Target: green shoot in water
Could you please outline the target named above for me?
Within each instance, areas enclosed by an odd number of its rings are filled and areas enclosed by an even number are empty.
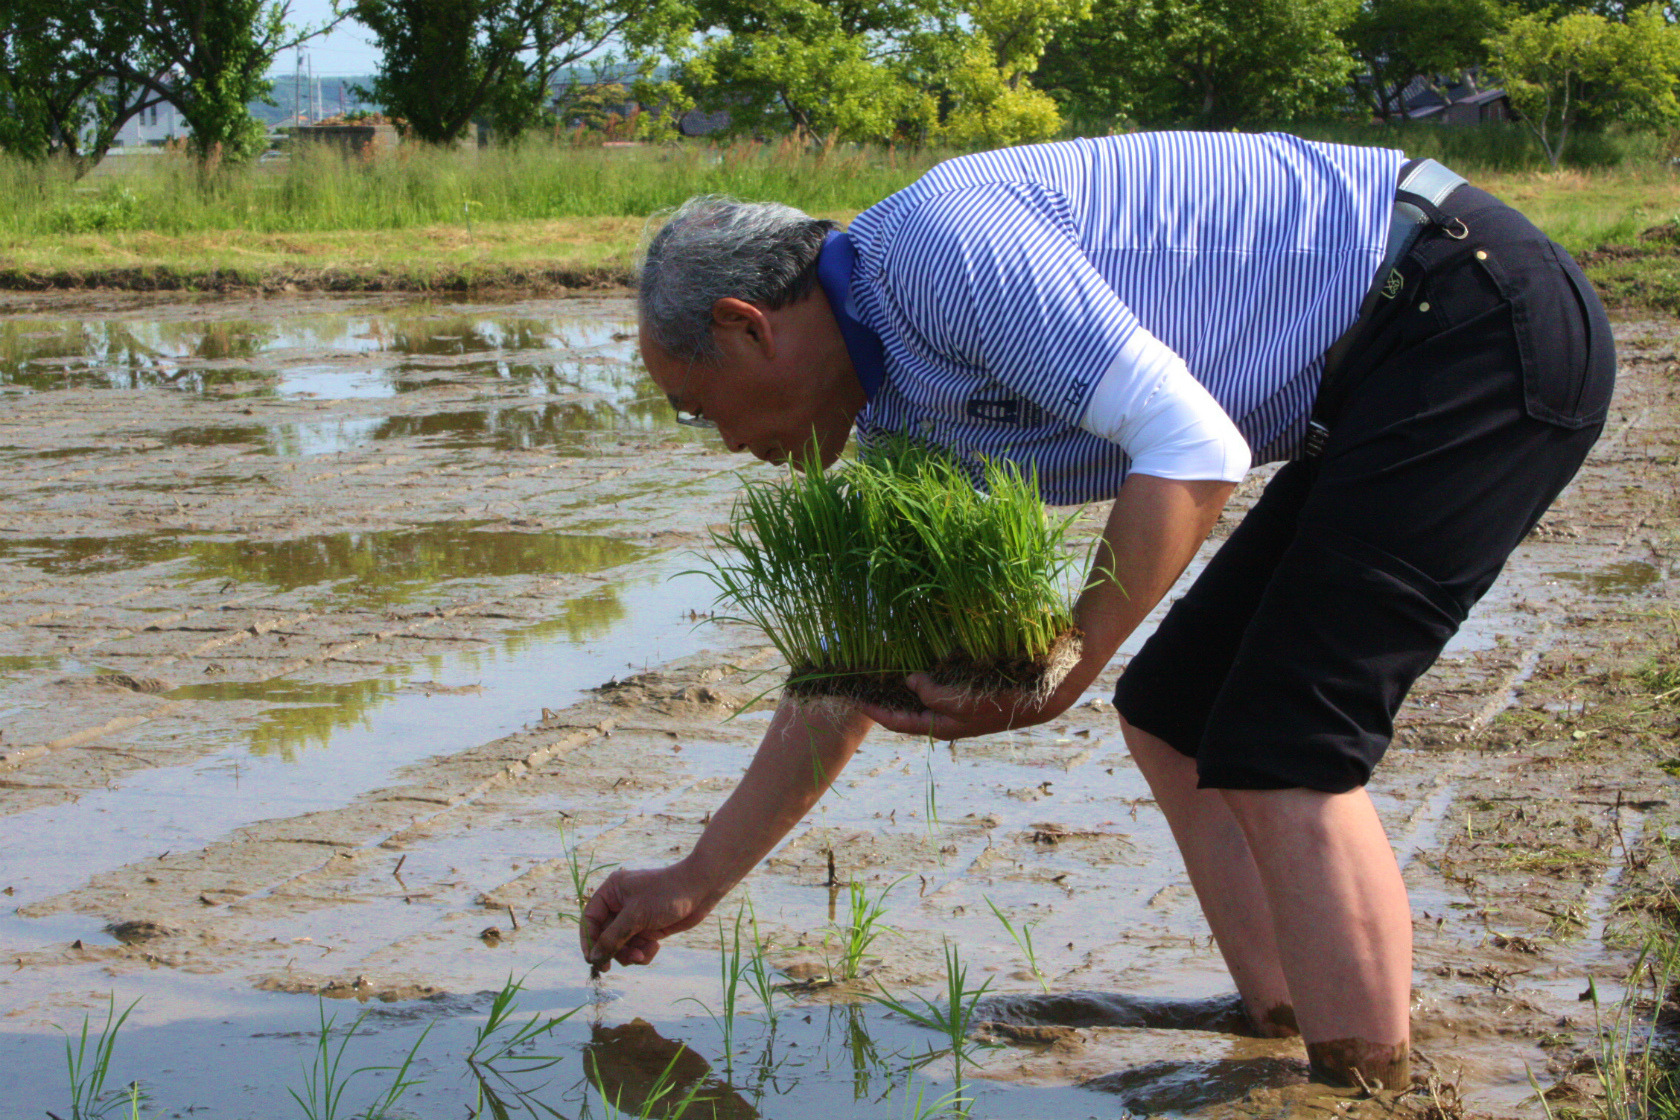
[[[118,1033],[140,1000],[135,1000],[119,1015],[115,1014],[113,994],[108,997],[107,1019],[89,1051],[89,1018],[85,1015],[76,1042],[66,1033],[65,1049],[71,1100],[71,1120],[98,1120],[118,1105],[132,1099],[137,1104],[139,1097],[138,1081],[126,1088],[109,1090],[105,1087]]]
[[[581,921],[582,912],[592,892],[594,876],[617,867],[617,863],[598,864],[593,862],[593,854],[586,855],[577,842],[575,829],[569,827],[563,816],[558,824],[561,840],[562,856],[566,862],[575,901],[578,907],[577,920]]]
[[[959,1093],[962,1086],[962,1070],[965,1059],[972,1064],[971,1052],[979,1045],[968,1037],[978,1003],[990,986],[989,979],[977,989],[967,989],[966,984],[967,965],[962,964],[957,946],[947,941],[944,947],[946,967],[946,992],[942,1002],[915,995],[921,1006],[913,1006],[908,1000],[895,998],[882,986],[880,995],[871,997],[879,1004],[916,1024],[945,1036],[954,1065],[954,1081]],[[929,1060],[941,1056],[942,1051],[928,1054]]]
[[[749,988],[762,1004],[766,1022],[770,1031],[774,1033],[779,1014],[775,1001],[777,993],[775,975],[766,957],[771,943],[762,936],[756,918],[756,912],[749,898],[745,905],[751,940],[751,954],[746,965],[744,977]]]
[[[543,1086],[520,1086],[513,1078],[551,1068],[562,1060],[561,1055],[533,1053],[530,1047],[551,1033],[580,1009],[575,1008],[561,1015],[546,1018],[536,1013],[521,1026],[513,1022],[517,1009],[516,999],[524,984],[510,975],[493,999],[487,1019],[477,1030],[475,1041],[466,1058],[468,1074],[476,1080],[476,1101],[471,1116],[476,1120],[488,1115],[494,1120],[505,1120],[513,1114],[510,1103],[536,1116],[541,1113],[556,1117],[562,1115],[533,1096]]]
[[[1026,958],[1031,972],[1041,985],[1045,993],[1049,993],[1050,987],[1047,977],[1038,964],[1032,938],[1032,930],[1038,923],[1039,919],[1028,920],[1017,927],[989,897],[983,897],[988,906],[1020,949]]]
[[[860,976],[863,961],[868,948],[884,933],[897,933],[881,921],[888,893],[909,876],[902,876],[889,884],[871,901],[863,884],[853,881],[848,884],[849,907],[847,925],[837,928],[841,953],[840,969],[838,979],[846,981],[855,980]]]
[[[287,1090],[308,1120],[338,1120],[345,1093],[356,1078],[365,1073],[394,1071],[395,1076],[389,1089],[373,1104],[356,1114],[358,1120],[382,1120],[390,1115],[407,1091],[422,1082],[421,1078],[409,1076],[409,1071],[421,1045],[430,1032],[432,1024],[427,1025],[399,1066],[366,1066],[344,1073],[342,1067],[346,1049],[367,1017],[367,1012],[360,1013],[346,1030],[336,1048],[330,1044],[336,1017],[326,1016],[324,1001],[318,1001],[319,1025],[312,1062],[306,1069],[303,1095],[293,1088]]]
[[[852,464],[824,473],[812,452],[803,469],[778,481],[747,482],[727,530],[716,532],[709,576],[723,602],[763,630],[790,666],[790,688],[797,693],[846,695],[847,678],[896,678],[913,671],[955,672],[955,682],[983,691],[1044,687],[1044,676],[1022,666],[1043,666],[1073,629],[1071,580],[1077,559],[1064,547],[1072,518],[1047,518],[1035,476],[1002,459],[974,465],[905,437],[864,448]]]
[[[751,967],[748,959],[752,954],[744,954],[742,947],[742,926],[745,912],[738,909],[733,926],[732,936],[727,931],[720,916],[718,920],[721,991],[721,1007],[716,1013],[704,1002],[694,997],[686,997],[681,1002],[694,1002],[708,1014],[718,1026],[722,1034],[725,1066],[731,1078],[733,1074],[735,1018],[738,1012],[740,986]]]

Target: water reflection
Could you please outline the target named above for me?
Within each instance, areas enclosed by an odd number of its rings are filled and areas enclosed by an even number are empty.
[[[168,699],[213,702],[256,702],[272,705],[244,728],[250,754],[294,763],[306,748],[326,749],[337,733],[356,726],[373,731],[373,713],[408,690],[429,695],[437,686],[412,679],[419,670],[429,670],[434,681],[443,673],[472,673],[500,656],[513,656],[560,639],[575,645],[597,641],[627,616],[627,609],[616,587],[606,586],[551,607],[552,615],[538,624],[501,634],[494,643],[452,651],[450,658],[430,657],[417,664],[390,664],[382,676],[346,682],[316,682],[281,679],[195,683],[170,690]],[[444,688],[447,693],[479,692],[475,686]],[[0,657],[0,674],[6,669],[6,659]]]
[[[172,532],[101,538],[33,538],[0,540],[0,559],[12,560],[51,574],[80,574],[126,570],[181,559],[189,560],[188,578],[264,584],[281,591],[339,583],[336,593],[367,605],[387,605],[407,600],[430,587],[451,579],[596,572],[640,559],[653,550],[608,536],[526,532],[482,527],[483,522],[443,522],[405,529],[325,534],[271,542],[194,541]]]
[[[346,585],[338,591],[359,603],[373,605],[399,603],[438,583],[452,579],[597,572],[647,556],[652,550],[611,537],[478,528],[479,522],[445,522],[407,529],[327,534],[262,543],[204,541],[191,544],[192,574],[199,578],[266,584],[283,591],[332,583]]]
[[[594,1026],[584,1049],[583,1064],[590,1083],[608,1110],[607,1115],[625,1114],[642,1117],[675,1118],[689,1113],[725,1120],[755,1120],[761,1114],[727,1081],[715,1076],[712,1065],[698,1053],[681,1043],[664,1038],[650,1023],[637,1019],[619,1026]]]
[[[43,390],[75,386],[126,389],[168,387],[198,391],[254,376],[273,378],[274,372],[220,367],[264,359],[349,359],[382,354],[431,360],[474,355],[544,351],[625,362],[632,356],[632,324],[619,316],[603,316],[600,308],[581,305],[549,318],[501,314],[429,313],[423,308],[399,308],[388,312],[300,315],[277,321],[235,319],[220,321],[117,320],[80,322],[11,320],[0,323],[0,384]],[[477,371],[505,377],[508,371],[474,362]],[[339,369],[339,373],[366,372],[365,362],[355,370]]]
[[[388,677],[344,682],[304,682],[288,680],[194,684],[172,689],[168,698],[209,701],[257,701],[277,705],[267,710],[246,731],[253,756],[273,756],[287,762],[295,761],[300,751],[308,747],[326,748],[336,731],[357,724],[371,729],[371,712],[401,689],[402,681]]]
[[[1589,572],[1563,571],[1547,573],[1553,578],[1579,583],[1595,595],[1630,595],[1646,591],[1663,578],[1659,567],[1646,561],[1633,560],[1615,564],[1601,570]]]
[[[52,575],[90,574],[123,571],[174,560],[186,553],[187,545],[177,533],[159,532],[150,534],[100,537],[0,538],[0,559],[14,561]]]

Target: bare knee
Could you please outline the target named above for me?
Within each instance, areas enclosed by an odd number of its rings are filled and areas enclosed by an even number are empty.
[[[1309,842],[1330,832],[1332,812],[1331,799],[1340,796],[1307,789],[1230,789],[1218,791],[1252,844],[1274,842],[1285,838],[1294,843]]]

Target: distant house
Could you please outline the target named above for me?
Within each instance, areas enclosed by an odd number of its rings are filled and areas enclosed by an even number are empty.
[[[1449,84],[1431,83],[1421,76],[1415,77],[1400,92],[1399,101],[1403,116],[1408,120],[1433,122],[1453,126],[1467,126],[1518,119],[1503,88],[1478,89],[1474,73],[1468,73],[1459,82]]]
[[[172,104],[162,103],[149,107],[129,119],[118,132],[113,144],[113,148],[139,149],[162,146],[170,141],[187,136],[191,131]]]
[[[732,122],[728,110],[707,111],[694,109],[683,115],[678,123],[678,130],[681,135],[691,137],[699,137],[713,135],[727,130]]]

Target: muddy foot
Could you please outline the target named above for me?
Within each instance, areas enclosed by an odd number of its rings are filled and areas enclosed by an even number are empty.
[[[1395,1044],[1379,1044],[1356,1038],[1349,1038],[1319,1042],[1309,1042],[1306,1047],[1314,1081],[1331,1085],[1371,1089],[1405,1087],[1410,1085],[1409,1046],[1405,1041]]]
[[[1082,1082],[1082,1087],[1113,1094],[1125,1109],[1141,1115],[1154,1115],[1166,1112],[1184,1112],[1243,1097],[1254,1089],[1282,1087],[1306,1082],[1309,1067],[1299,1060],[1267,1057],[1198,1061],[1159,1061]]]

